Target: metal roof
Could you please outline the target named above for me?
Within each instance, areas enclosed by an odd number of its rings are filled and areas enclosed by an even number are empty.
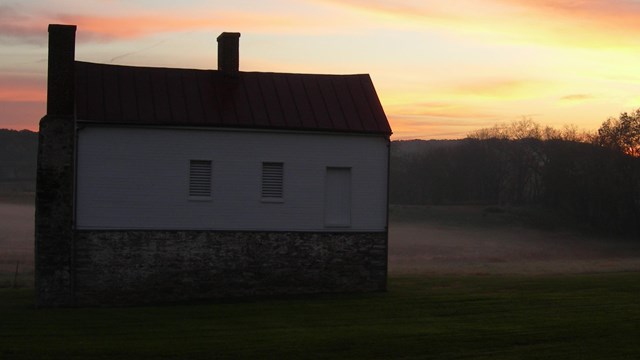
[[[226,76],[216,70],[205,70],[120,66],[75,61],[76,83],[76,118],[80,121],[114,124],[191,126],[345,132],[391,134],[391,129],[369,75],[329,75],[247,72],[238,72],[236,77]]]

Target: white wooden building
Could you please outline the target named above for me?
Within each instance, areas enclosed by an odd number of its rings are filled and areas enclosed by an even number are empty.
[[[271,131],[163,128],[153,127],[117,127],[90,125],[78,130],[77,201],[77,229],[145,229],[287,231],[385,231],[386,226],[388,142],[383,137],[301,132]]]
[[[127,303],[259,294],[368,290],[383,290],[386,286],[389,141],[391,130],[369,75],[326,75],[248,72],[238,70],[239,33],[223,33],[218,39],[218,70],[175,69],[108,65],[69,60],[68,48],[72,50],[76,27],[54,25],[50,27],[50,83],[48,100],[52,109],[61,108],[63,115],[49,112],[41,122],[41,154],[73,158],[73,181],[47,178],[47,156],[40,156],[39,182],[72,189],[69,201],[72,239],[55,254],[46,247],[46,237],[36,238],[41,262],[51,268],[46,256],[68,256],[72,281],[58,289],[76,304]],[[72,143],[71,152],[59,143],[61,131],[48,131],[49,124],[72,129],[63,140]],[[38,207],[47,210],[49,185],[39,187]],[[41,305],[56,305],[55,296],[40,288]],[[54,82],[67,76],[74,91]],[[160,289],[153,285],[158,278],[172,286]],[[39,223],[48,223],[47,211],[40,211]],[[70,62],[59,75],[54,74],[64,61]],[[45,284],[44,265],[37,274]],[[118,275],[104,268],[125,269]]]

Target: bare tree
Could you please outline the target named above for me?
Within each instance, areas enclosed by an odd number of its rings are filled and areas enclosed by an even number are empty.
[[[513,122],[507,129],[508,133],[510,139],[516,140],[527,139],[542,139],[542,132],[540,124],[539,124],[528,117],[523,117],[521,120]]]
[[[560,130],[550,126],[543,127],[538,123],[528,117],[523,117],[522,119],[506,125],[501,125],[497,124],[492,127],[478,129],[468,134],[466,138],[478,140],[498,139],[511,140],[533,139],[542,140],[559,140],[581,142],[589,142],[594,137],[587,132],[578,128],[576,125],[564,125]]]

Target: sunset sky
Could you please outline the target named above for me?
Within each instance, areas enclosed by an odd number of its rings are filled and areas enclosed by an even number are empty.
[[[0,128],[36,130],[45,109],[46,88],[47,26],[51,23],[78,24],[76,59],[94,62],[130,65],[215,69],[217,65],[216,36],[223,31],[240,32],[240,70],[306,73],[370,73],[394,131],[393,139],[460,138],[475,129],[527,118],[557,128],[570,123],[587,130],[595,130],[607,118],[640,107],[640,0],[394,0],[267,0],[261,1],[169,0],[3,0],[0,6]]]

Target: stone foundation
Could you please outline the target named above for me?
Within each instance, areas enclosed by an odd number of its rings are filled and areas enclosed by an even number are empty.
[[[127,305],[248,296],[342,292],[382,291],[386,289],[387,267],[387,232],[365,233],[232,232],[183,231],[77,231],[75,238],[74,284],[75,306]]]

